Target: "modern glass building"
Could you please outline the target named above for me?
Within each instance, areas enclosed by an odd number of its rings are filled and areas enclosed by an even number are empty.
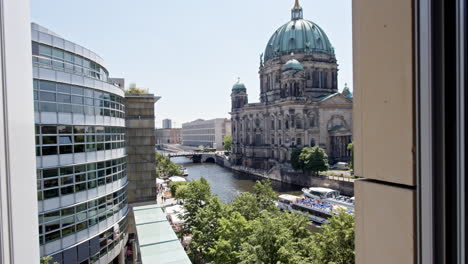
[[[38,207],[40,247],[41,256],[52,256],[59,264],[80,263],[110,263],[121,255],[127,239],[127,187],[125,136],[125,119],[124,92],[119,86],[114,84],[100,57],[91,51],[67,40],[39,25],[32,23],[32,50],[36,145]]]

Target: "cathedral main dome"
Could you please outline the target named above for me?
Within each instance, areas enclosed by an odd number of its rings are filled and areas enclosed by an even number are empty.
[[[312,22],[307,20],[304,20],[302,14],[302,8],[296,0],[296,4],[292,11],[292,20],[277,29],[269,41],[266,48],[264,58],[265,61],[275,58],[293,53],[300,54],[320,53],[332,56],[334,56],[334,50],[326,34],[319,26]]]

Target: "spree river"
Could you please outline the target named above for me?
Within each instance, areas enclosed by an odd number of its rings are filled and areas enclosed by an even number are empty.
[[[203,176],[210,184],[212,193],[218,195],[223,202],[230,202],[237,196],[244,192],[249,192],[253,191],[253,186],[257,180],[261,178],[238,173],[215,164],[209,163],[193,163],[190,159],[182,157],[178,157],[176,158],[171,158],[172,161],[187,168],[189,176],[187,178],[189,181],[199,179]],[[272,187],[278,194],[285,193],[298,195],[301,194],[301,187],[296,185],[272,181]]]

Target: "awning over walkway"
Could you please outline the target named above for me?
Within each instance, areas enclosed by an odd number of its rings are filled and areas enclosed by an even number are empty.
[[[133,208],[136,223],[136,227],[142,262],[144,264],[190,264],[191,262],[188,257],[176,235],[169,223],[163,211],[159,205],[148,205]]]

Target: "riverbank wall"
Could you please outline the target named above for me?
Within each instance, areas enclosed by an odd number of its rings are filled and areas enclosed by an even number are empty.
[[[268,171],[254,169],[242,166],[233,166],[225,156],[220,155],[216,155],[216,163],[221,166],[235,171],[241,173],[243,173],[259,177],[305,187],[311,187],[313,186],[331,188],[340,191],[340,193],[349,196],[354,196],[354,179],[343,177],[320,175],[317,176],[310,173],[304,173],[286,170],[282,168],[275,167]]]

